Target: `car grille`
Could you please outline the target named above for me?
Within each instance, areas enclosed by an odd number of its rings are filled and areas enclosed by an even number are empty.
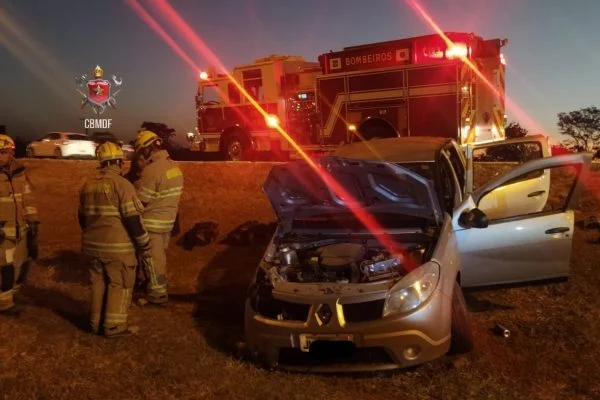
[[[256,305],[256,311],[265,317],[280,320],[286,320],[301,321],[305,322],[308,318],[310,307],[308,304],[301,304],[284,301],[271,298],[269,299],[259,298],[259,299]]]
[[[385,299],[359,303],[347,304],[342,305],[345,321],[349,323],[363,322],[367,321],[376,320],[382,318]]]
[[[311,348],[311,352],[304,352],[297,348],[282,348],[279,353],[278,363],[282,366],[297,367],[323,366],[364,365],[393,364],[395,363],[383,347],[374,347],[358,348],[354,347],[352,343],[331,341],[333,342],[315,342]]]

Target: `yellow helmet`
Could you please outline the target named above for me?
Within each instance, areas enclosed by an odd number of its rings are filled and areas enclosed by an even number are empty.
[[[139,151],[140,149],[145,148],[158,141],[159,143],[162,142],[159,136],[153,132],[148,130],[143,130],[138,133],[136,139],[134,143],[134,147],[135,151]]]
[[[97,147],[96,153],[97,157],[100,163],[111,160],[124,160],[124,155],[123,151],[120,146],[110,141],[106,141],[106,142]]]
[[[0,134],[0,150],[15,150],[15,144],[13,140],[13,139],[6,135],[2,134]]]

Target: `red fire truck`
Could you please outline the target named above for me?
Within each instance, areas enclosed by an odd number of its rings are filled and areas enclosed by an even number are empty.
[[[266,118],[241,94],[227,76],[208,71],[201,72],[196,96],[198,131],[188,135],[192,150],[222,153],[226,159],[235,160],[249,159],[258,152],[268,152],[284,157],[289,154],[292,146],[274,129],[278,124],[308,152],[324,152],[353,141],[398,136],[440,136],[456,138],[461,144],[503,139],[505,122],[504,99],[504,60],[500,49],[507,43],[506,39],[485,40],[471,33],[445,33],[452,43],[451,47],[437,34],[349,47],[320,55],[318,63],[306,61],[300,56],[271,56],[259,59],[250,64],[235,66],[232,75],[269,114]]]

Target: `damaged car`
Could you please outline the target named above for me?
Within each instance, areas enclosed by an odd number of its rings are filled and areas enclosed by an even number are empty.
[[[250,353],[265,366],[297,371],[338,372],[388,370],[417,365],[437,358],[449,352],[468,352],[474,344],[462,288],[544,280],[568,276],[574,219],[572,211],[591,158],[590,153],[549,157],[547,143],[537,137],[469,147],[465,154],[454,140],[445,138],[412,138],[402,137],[350,144],[318,160],[316,170],[307,161],[294,161],[273,167],[263,187],[278,217],[278,224],[249,288],[245,309],[245,333]],[[478,159],[497,160],[502,154],[522,154],[526,149],[529,155],[502,175],[478,182],[474,176],[477,154],[484,154]],[[564,195],[556,196],[550,190],[550,176],[561,185]],[[519,153],[500,146],[519,146]]]

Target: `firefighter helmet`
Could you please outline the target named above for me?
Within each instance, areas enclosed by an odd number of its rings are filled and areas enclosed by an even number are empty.
[[[136,139],[134,143],[134,147],[135,151],[138,151],[149,146],[154,143],[162,144],[162,141],[159,136],[155,133],[151,131],[147,130],[143,130],[138,133]]]
[[[120,146],[112,142],[106,140],[106,142],[97,147],[96,153],[98,161],[101,163],[112,160],[124,160],[124,155],[123,151]]]
[[[0,150],[15,150],[15,144],[13,140],[13,139],[6,135],[2,134],[0,134]]]

